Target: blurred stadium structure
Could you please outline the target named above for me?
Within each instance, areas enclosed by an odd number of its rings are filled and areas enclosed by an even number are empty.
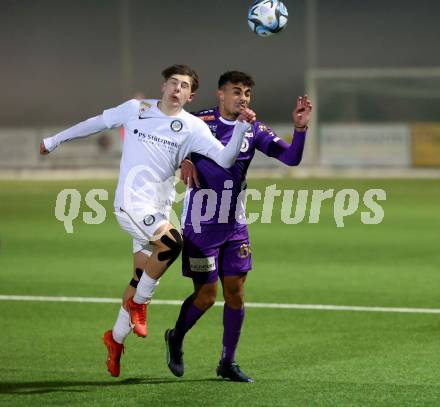
[[[439,114],[440,96],[440,69],[432,68],[371,68],[369,69],[312,69],[307,74],[307,87],[315,106],[315,118],[312,128],[316,130],[309,151],[309,163],[326,167],[370,167],[399,168],[440,167],[440,118]]]
[[[296,2],[292,19],[289,23],[296,29],[300,20],[304,20],[305,43],[304,66],[305,88],[312,99],[315,111],[314,120],[310,127],[304,162],[301,168],[346,170],[355,169],[363,170],[374,168],[381,170],[393,169],[440,168],[440,68],[407,68],[402,66],[391,69],[382,67],[346,68],[337,63],[338,68],[321,68],[318,63],[318,35],[324,19],[318,12],[318,5],[328,11],[329,5],[322,1],[308,0],[303,3]],[[68,143],[47,157],[39,157],[38,146],[42,138],[51,135],[75,122],[66,123],[60,120],[56,126],[27,125],[23,127],[18,125],[0,126],[0,170],[79,169],[118,169],[122,140],[117,129]],[[136,0],[120,0],[112,2],[119,19],[119,37],[120,81],[121,93],[131,94],[140,83],[135,74],[138,63],[137,44],[131,30],[139,15],[131,8],[160,7],[156,5],[148,6]],[[274,160],[267,159],[257,152],[252,168],[267,170],[274,169],[282,174],[290,171]],[[268,43],[249,34],[244,23],[235,25],[243,30],[233,34],[244,37],[251,47],[255,44],[267,51]],[[290,141],[292,122],[280,122],[279,118],[268,123],[282,137]],[[7,0],[8,7],[18,15],[19,4]],[[275,91],[286,90],[274,78],[273,84]],[[239,60],[237,67],[247,71],[244,60]],[[303,6],[305,19],[295,19],[295,15],[301,12]],[[102,108],[115,105],[113,99],[103,106],[97,102]],[[47,0],[47,6],[53,9],[57,3]],[[157,65],[168,64],[168,56]],[[288,8],[295,3],[286,0]],[[288,43],[279,42],[279,48]],[[90,116],[99,112],[91,111]]]
[[[316,168],[379,168],[383,169],[440,168],[440,69],[424,69],[400,68],[390,69],[379,68],[375,69],[311,69],[307,74],[307,90],[314,103],[314,119],[311,126],[304,166]],[[42,159],[37,153],[40,140],[61,130],[61,128],[44,127],[40,128],[1,128],[0,133],[3,147],[0,151],[0,169],[31,169],[118,168],[123,139],[119,130],[115,129],[63,145],[56,153]],[[257,153],[252,168],[286,170],[282,165]],[[273,125],[273,129],[283,138],[290,141],[292,125],[287,122]]]

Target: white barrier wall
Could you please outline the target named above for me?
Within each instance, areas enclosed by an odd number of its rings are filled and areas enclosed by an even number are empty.
[[[405,124],[370,124],[366,125],[358,124],[336,124],[326,125],[324,124],[320,126],[320,164],[326,166],[355,167],[407,167],[411,166],[411,134],[409,126]]]
[[[0,168],[9,168],[14,169],[35,167],[38,166],[38,154],[36,153],[39,143],[37,139],[37,130],[25,128],[4,128],[0,130]]]
[[[323,124],[320,128],[319,153],[321,166],[354,168],[365,167],[384,167],[405,168],[413,165],[438,166],[438,161],[434,161],[433,157],[438,160],[438,150],[433,148],[433,141],[438,133],[433,133],[433,124],[428,128],[429,132],[423,127],[404,124],[377,124],[371,125],[363,124]],[[39,144],[42,139],[57,132],[61,128],[0,128],[0,169],[51,168],[119,168],[122,142],[118,129],[111,130],[82,139],[72,141],[64,144],[50,155],[43,157],[39,155]],[[257,151],[251,167],[255,168],[287,170],[286,166],[274,159],[269,158]],[[271,127],[279,137],[290,143],[293,127],[292,123],[274,123]],[[426,141],[426,134],[430,135],[430,145]],[[310,143],[306,139],[306,147]],[[302,166],[308,164],[303,161]]]
[[[84,138],[64,143],[52,153],[44,157],[39,155],[39,146],[42,139],[58,132],[63,128],[17,128],[0,128],[0,169],[14,169],[39,168],[43,169],[54,168],[118,168],[120,159],[122,142],[118,129],[110,130]]]

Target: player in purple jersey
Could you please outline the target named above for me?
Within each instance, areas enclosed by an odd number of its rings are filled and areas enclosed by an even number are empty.
[[[290,166],[296,166],[301,162],[307,128],[312,108],[310,100],[305,96],[298,98],[295,108],[292,114],[294,126],[293,140],[290,145],[282,140],[269,128],[257,120],[245,136],[240,153],[234,165],[228,169],[223,169],[213,161],[198,154],[193,154],[181,164],[182,178],[189,187],[194,183],[197,188],[190,189],[186,195],[182,219],[184,242],[182,258],[183,275],[193,279],[194,291],[183,303],[175,327],[166,331],[165,336],[167,351],[167,364],[172,373],[179,377],[183,375],[184,369],[182,346],[185,335],[197,321],[214,303],[216,298],[219,278],[222,284],[225,303],[223,318],[224,331],[223,336],[223,348],[216,375],[235,381],[253,382],[252,378],[244,374],[234,360],[245,313],[244,304],[244,285],[248,272],[252,267],[251,252],[243,205],[240,198],[246,186],[246,174],[256,149]],[[196,113],[210,128],[212,133],[222,144],[226,144],[231,137],[232,131],[240,111],[249,106],[254,82],[249,75],[236,71],[225,72],[220,78],[218,85],[218,107]]]

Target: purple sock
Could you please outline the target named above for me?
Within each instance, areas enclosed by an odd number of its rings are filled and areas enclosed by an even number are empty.
[[[223,347],[221,359],[224,362],[233,362],[235,358],[235,353],[239,340],[242,325],[244,320],[245,312],[244,308],[240,309],[234,309],[230,307],[225,304],[224,306],[223,323],[224,327],[223,340]]]
[[[175,326],[173,333],[173,338],[176,342],[181,344],[185,335],[194,325],[197,321],[205,312],[196,307],[193,303],[193,296],[191,295],[184,301],[181,307],[178,319]]]

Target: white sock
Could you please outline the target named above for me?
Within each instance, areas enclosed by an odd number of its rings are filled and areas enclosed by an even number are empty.
[[[132,329],[130,323],[129,313],[121,306],[118,316],[112,331],[113,339],[117,342],[121,344],[123,343],[125,339],[130,333]]]
[[[149,276],[144,272],[143,273],[137,287],[136,292],[133,298],[133,302],[140,304],[144,304],[151,299],[157,286],[159,283],[159,279],[154,279]]]

